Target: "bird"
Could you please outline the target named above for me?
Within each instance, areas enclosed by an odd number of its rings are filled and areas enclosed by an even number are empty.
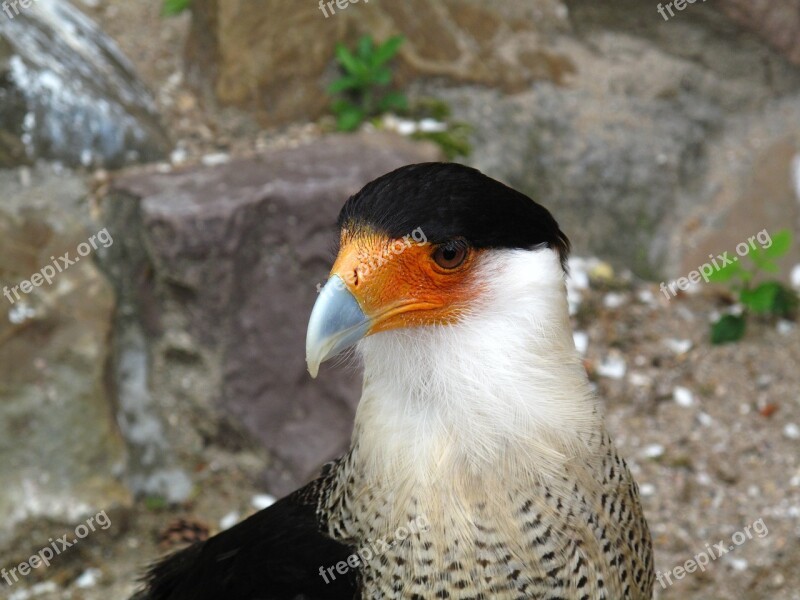
[[[570,242],[548,210],[528,196],[466,165],[436,162],[407,165],[375,179],[345,201],[337,222],[339,234],[335,261],[311,311],[306,340],[307,370],[315,378],[325,360],[353,357],[363,368],[363,384],[349,451],[323,467],[315,480],[237,525],[160,561],[148,570],[136,600],[220,600],[429,599],[642,600],[652,598],[654,574],[652,544],[637,485],[605,427],[601,402],[591,385],[573,339],[566,296]]]

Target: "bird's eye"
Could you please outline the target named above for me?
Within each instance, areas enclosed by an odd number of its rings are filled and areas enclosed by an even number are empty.
[[[451,270],[460,266],[466,258],[468,251],[466,243],[462,240],[454,240],[445,243],[437,247],[433,254],[433,258],[437,265],[444,269]]]

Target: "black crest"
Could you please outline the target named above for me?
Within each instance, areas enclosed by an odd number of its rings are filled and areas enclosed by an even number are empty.
[[[525,195],[469,167],[453,163],[421,163],[402,167],[372,181],[346,202],[339,215],[338,226],[355,232],[361,227],[370,227],[393,238],[401,238],[419,227],[429,242],[439,244],[458,238],[464,239],[474,248],[501,248],[532,249],[544,245],[557,251],[563,265],[566,261],[570,245],[568,240],[549,211]]]

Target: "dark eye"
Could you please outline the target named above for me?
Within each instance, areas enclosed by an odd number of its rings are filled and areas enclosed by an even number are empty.
[[[461,240],[454,240],[445,243],[437,247],[433,254],[433,259],[439,267],[450,270],[459,267],[464,261],[467,255],[468,250],[465,242]]]

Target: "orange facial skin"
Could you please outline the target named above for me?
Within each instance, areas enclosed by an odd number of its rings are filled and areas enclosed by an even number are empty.
[[[476,293],[476,281],[472,269],[480,252],[470,248],[464,262],[454,269],[443,269],[432,258],[437,247],[427,242],[417,242],[410,236],[394,240],[372,230],[346,231],[341,236],[341,248],[331,272],[341,277],[372,324],[367,335],[399,328],[455,323],[468,308]]]

